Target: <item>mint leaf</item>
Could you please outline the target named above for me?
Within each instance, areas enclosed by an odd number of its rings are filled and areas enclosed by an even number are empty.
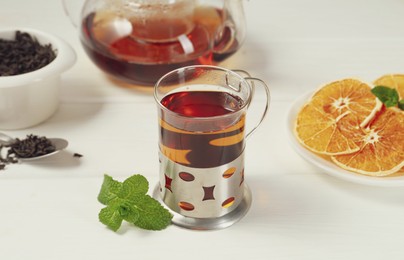
[[[98,196],[98,201],[105,205],[106,205],[111,201],[119,197],[120,197],[120,193],[122,189],[122,183],[121,183],[117,181],[113,180],[113,178],[107,175],[104,175],[104,179],[100,192]]]
[[[139,217],[139,214],[136,209],[132,206],[130,202],[118,198],[113,201],[106,207],[102,209],[99,214],[99,218],[100,222],[106,225],[113,230],[116,231],[120,228],[123,220],[125,220],[132,223],[137,221]]]
[[[135,206],[129,205],[124,207],[123,207],[120,209],[125,210],[126,214],[123,217],[124,220],[131,223],[135,223],[139,219],[140,215],[138,211]]]
[[[398,105],[399,97],[398,93],[396,89],[383,86],[376,86],[370,91],[387,107],[392,107]]]
[[[122,201],[119,205],[119,212],[122,218],[128,222],[132,223],[136,221],[139,217],[139,213],[137,209],[134,207],[133,202],[126,200],[120,200]]]
[[[123,220],[123,218],[120,213],[119,208],[119,206],[117,207],[112,206],[108,206],[100,210],[99,217],[100,222],[106,225],[114,231],[117,231],[120,227]]]
[[[151,230],[161,230],[168,226],[171,222],[172,216],[158,201],[147,195],[149,184],[146,178],[141,175],[134,175],[128,178],[122,183],[105,174],[104,179],[100,192],[97,199],[106,206],[99,212],[99,220],[113,230],[116,231],[120,228],[123,220],[132,223],[141,228]]]
[[[401,99],[398,104],[398,107],[402,110],[404,110],[404,99]]]
[[[139,213],[139,217],[136,221],[132,222],[132,223],[141,228],[151,230],[161,230],[167,227],[171,222],[172,216],[170,212],[166,209],[157,201],[151,197],[147,195],[138,197],[133,200],[135,206]]]
[[[149,184],[145,177],[141,175],[133,175],[127,179],[123,182],[122,191],[124,197],[129,200],[133,198],[138,196],[145,195],[147,192],[149,188]]]

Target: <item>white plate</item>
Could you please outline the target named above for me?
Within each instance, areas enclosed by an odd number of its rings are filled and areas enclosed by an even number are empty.
[[[303,158],[323,171],[328,174],[335,177],[348,181],[355,183],[374,186],[393,187],[404,186],[404,176],[392,177],[375,177],[357,174],[343,169],[339,167],[333,163],[327,160],[316,155],[305,148],[299,143],[295,136],[293,131],[295,118],[301,107],[308,101],[312,94],[313,93],[309,93],[302,96],[295,101],[292,105],[289,111],[287,119],[287,123],[288,135],[291,142],[292,146],[297,153]]]

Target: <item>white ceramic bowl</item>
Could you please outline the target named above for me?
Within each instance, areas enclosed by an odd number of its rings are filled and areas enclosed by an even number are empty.
[[[7,29],[0,29],[0,39],[14,40],[16,31],[26,32],[38,40],[41,45],[51,44],[56,53],[56,58],[49,64],[37,70],[22,74],[10,76],[0,76],[0,129],[18,129],[31,127],[44,121],[54,114],[58,107],[59,103],[59,93],[60,77],[61,73],[72,67],[76,60],[76,55],[74,51],[66,42],[59,38],[48,33],[33,29],[27,28],[11,28]]]

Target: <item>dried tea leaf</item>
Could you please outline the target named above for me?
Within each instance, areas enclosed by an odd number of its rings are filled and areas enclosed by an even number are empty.
[[[37,70],[45,66],[51,62],[56,58],[56,54],[51,45],[52,44],[42,45],[36,39],[26,32],[16,31],[15,38],[14,40],[10,40],[0,39],[0,76],[8,76],[17,75]]]

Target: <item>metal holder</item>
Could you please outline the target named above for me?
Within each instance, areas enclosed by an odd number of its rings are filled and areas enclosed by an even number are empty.
[[[156,187],[154,191],[153,196],[169,209],[173,216],[172,222],[177,225],[185,228],[197,230],[208,230],[225,228],[235,223],[239,220],[246,214],[250,207],[252,199],[251,193],[244,181],[244,152],[236,160],[221,166],[210,168],[194,168],[185,166],[174,162],[160,152],[160,182]]]

